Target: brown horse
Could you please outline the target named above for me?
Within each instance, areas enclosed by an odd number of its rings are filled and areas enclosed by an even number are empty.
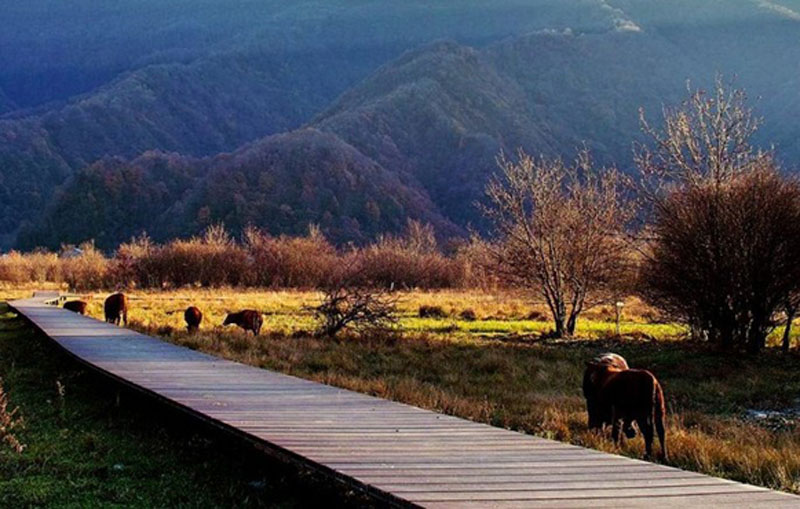
[[[80,300],[69,301],[64,303],[63,308],[70,311],[83,315],[85,315],[88,306],[87,302]]]
[[[612,425],[612,438],[616,444],[621,442],[620,428],[622,424],[626,435],[631,436],[632,432],[631,423],[635,421],[645,440],[646,458],[652,457],[653,434],[657,434],[661,446],[660,459],[667,460],[667,448],[665,438],[665,402],[662,387],[654,375],[650,371],[635,369],[621,369],[611,366],[604,366],[594,371],[591,378],[597,388],[597,393],[595,421],[589,424],[594,427],[603,426],[597,420],[609,415]]]
[[[104,305],[104,313],[106,322],[118,325],[122,322],[125,325],[127,325],[128,299],[126,295],[122,293],[115,293],[106,298]]]
[[[203,318],[203,314],[198,308],[194,306],[190,306],[185,310],[184,315],[185,320],[187,325],[187,329],[189,333],[191,333],[198,330]]]
[[[255,336],[259,335],[263,322],[262,314],[260,312],[253,310],[243,310],[236,313],[229,313],[225,319],[223,325],[235,324],[245,330],[245,332],[252,331]]]
[[[599,387],[596,381],[597,375],[608,367],[612,367],[621,370],[625,370],[629,369],[627,362],[622,356],[614,353],[604,353],[597,356],[587,363],[583,379],[583,393],[586,400],[589,426],[592,429],[600,429],[606,425],[611,424],[611,418],[610,409],[605,409],[601,410],[599,406],[598,395]],[[635,434],[632,428],[626,428],[626,434],[631,439]]]

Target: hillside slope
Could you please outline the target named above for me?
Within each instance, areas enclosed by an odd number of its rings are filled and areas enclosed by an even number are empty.
[[[78,169],[106,156],[134,157],[147,150],[175,151],[200,157],[229,150],[264,136],[295,129],[328,106],[333,99],[381,65],[408,49],[441,37],[453,37],[463,42],[481,45],[512,35],[550,27],[607,30],[614,20],[598,0],[578,0],[566,3],[554,0],[502,0],[490,3],[474,0],[432,3],[422,0],[370,2],[245,0],[224,6],[214,0],[179,0],[167,4],[150,0],[98,4],[91,0],[74,0],[58,5],[42,0],[6,6],[0,25],[0,84],[22,108],[0,121],[0,248],[12,245],[20,227],[36,222],[49,203],[54,190]]]
[[[63,107],[19,118],[0,118],[0,235],[12,235],[23,222],[36,218],[49,202],[54,189],[76,170],[106,156],[134,157],[148,150],[174,151],[189,155],[204,156],[232,150],[251,140],[298,127],[376,63],[365,59],[349,64],[347,54],[333,55],[322,52],[304,59],[278,58],[258,52],[243,54],[221,55],[187,64],[170,64],[150,66],[125,75],[91,94],[73,99]],[[307,75],[317,75],[320,80],[304,80]]]
[[[50,246],[93,238],[99,247],[109,249],[134,236],[148,231],[157,240],[195,234],[210,225],[222,222],[236,234],[251,224],[273,233],[303,234],[311,223],[318,225],[327,236],[340,242],[362,243],[382,233],[401,231],[409,218],[433,224],[443,236],[463,235],[463,230],[441,216],[424,192],[407,185],[398,175],[385,169],[333,135],[313,129],[303,129],[290,133],[271,136],[230,153],[202,159],[152,152],[128,162],[117,158],[103,160],[77,173],[57,196],[36,229],[23,231],[20,240],[21,247]]]
[[[405,222],[402,214],[428,218],[449,233],[483,225],[474,203],[482,198],[486,180],[496,169],[496,155],[522,148],[531,153],[570,157],[585,143],[598,161],[632,172],[632,143],[641,138],[638,115],[640,106],[657,125],[663,104],[673,104],[685,97],[687,79],[693,87],[709,85],[718,71],[748,90],[766,123],[756,141],[765,147],[775,143],[778,156],[792,169],[800,158],[800,126],[793,120],[800,116],[800,45],[790,43],[800,37],[800,15],[746,0],[727,0],[721,13],[719,1],[574,0],[572,21],[592,29],[574,30],[562,23],[567,17],[551,16],[555,27],[474,47],[445,41],[424,45],[378,67],[383,54],[368,44],[381,26],[367,26],[370,19],[382,19],[364,3],[362,12],[349,11],[348,26],[364,22],[364,32],[354,33],[348,45],[304,54],[257,50],[220,54],[191,63],[148,66],[60,109],[0,122],[0,210],[7,245],[21,223],[28,239],[76,239],[92,233],[63,223],[63,231],[53,227],[70,196],[84,196],[81,178],[67,180],[76,169],[107,155],[131,157],[150,149],[179,152],[203,170],[167,190],[163,202],[176,202],[169,210],[143,218],[134,230],[146,229],[156,237],[197,233],[208,222],[224,221],[236,230],[252,222],[276,232],[302,232],[308,222],[321,222],[335,242],[359,241]],[[236,146],[267,135],[254,144],[270,156],[248,158],[246,170],[238,171],[230,156],[208,157],[218,152],[248,153]],[[105,246],[124,240],[131,230],[116,224],[101,227]],[[343,187],[338,179],[350,179],[348,172],[377,179],[374,186]],[[372,218],[356,205],[371,197],[382,213]],[[306,3],[298,3],[286,16],[311,16]],[[406,22],[420,5],[410,5],[396,11]],[[533,2],[546,19],[553,1]],[[282,187],[274,188],[260,180],[264,174],[278,179]],[[109,202],[127,199],[125,191],[105,194]],[[57,203],[51,204],[53,188],[64,181]],[[304,179],[289,178],[292,170],[308,176]],[[333,17],[337,6],[323,12]],[[401,196],[402,207],[390,204]],[[148,185],[162,181],[153,175]],[[392,41],[399,36],[392,24]],[[304,192],[313,187],[310,201]],[[462,12],[443,7],[445,13]]]

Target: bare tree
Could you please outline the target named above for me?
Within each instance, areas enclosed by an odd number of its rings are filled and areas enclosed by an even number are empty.
[[[747,106],[744,92],[727,88],[718,77],[713,94],[696,91],[678,108],[664,110],[664,130],[656,131],[642,118],[643,130],[651,136],[651,146],[638,146],[637,160],[642,176],[642,193],[652,217],[642,264],[642,293],[646,300],[691,326],[694,334],[715,341],[725,347],[744,346],[754,353],[764,346],[767,335],[775,325],[776,312],[784,308],[800,282],[800,188],[796,180],[781,176],[770,153],[756,150],[749,141],[759,124]]]
[[[709,184],[720,185],[771,160],[771,154],[755,149],[749,141],[762,122],[760,118],[754,117],[751,109],[747,107],[747,97],[744,91],[726,85],[721,76],[717,76],[714,89],[710,94],[701,89],[693,91],[687,84],[689,97],[677,107],[663,109],[663,130],[654,129],[647,120],[644,111],[640,108],[640,120],[643,132],[650,138],[651,144],[636,144],[635,161],[641,173],[645,199],[657,202],[665,197],[665,191],[674,186],[685,187],[704,186]]]
[[[594,169],[588,150],[581,150],[573,165],[566,164],[560,159],[534,158],[520,150],[516,162],[501,156],[498,160],[501,172],[490,181],[486,190],[490,203],[482,209],[494,226],[498,238],[490,246],[496,266],[506,280],[515,285],[533,290],[543,297],[553,318],[556,336],[573,335],[581,311],[607,298],[614,282],[626,268],[628,249],[624,236],[626,225],[633,215],[633,208],[623,197],[623,177],[614,169]]]
[[[397,322],[396,310],[398,299],[397,295],[385,290],[374,290],[345,284],[341,284],[326,290],[322,303],[310,309],[321,322],[317,335],[334,337],[345,328],[352,327],[359,330],[374,329],[387,329]]]

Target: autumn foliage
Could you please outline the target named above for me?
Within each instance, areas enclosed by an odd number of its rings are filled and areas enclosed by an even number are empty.
[[[400,289],[409,288],[431,289],[490,285],[491,277],[481,270],[480,247],[476,244],[466,244],[447,255],[440,249],[432,227],[411,221],[403,235],[384,235],[371,245],[337,248],[313,225],[305,236],[273,235],[255,228],[247,228],[239,239],[232,237],[222,225],[211,226],[200,236],[157,244],[145,235],[119,246],[109,257],[88,242],[76,248],[64,246],[60,253],[39,252],[27,253],[12,252],[0,258],[0,280],[17,284],[48,282],[62,283],[74,290],[138,288],[221,287],[294,288],[324,288],[345,280],[357,285]]]

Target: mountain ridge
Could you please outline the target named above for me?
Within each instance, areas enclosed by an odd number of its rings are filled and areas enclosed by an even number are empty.
[[[239,34],[213,52],[186,62],[168,62],[130,70],[108,84],[57,106],[15,111],[0,120],[0,246],[15,244],[33,248],[32,239],[79,242],[92,233],[65,223],[54,229],[71,196],[84,196],[82,184],[111,203],[125,200],[125,194],[103,189],[103,179],[131,186],[134,197],[153,185],[153,203],[171,207],[168,217],[135,227],[157,236],[194,234],[209,221],[223,221],[238,229],[252,222],[282,233],[300,231],[302,221],[324,222],[333,242],[358,242],[404,223],[403,213],[434,222],[450,235],[485,226],[474,203],[482,199],[485,181],[496,169],[496,155],[523,149],[530,153],[569,158],[585,143],[597,161],[633,173],[632,142],[643,140],[638,117],[639,106],[657,126],[663,104],[675,104],[685,97],[687,79],[695,87],[711,84],[718,70],[762,100],[754,102],[756,113],[768,119],[756,140],[764,148],[776,143],[779,158],[790,163],[800,157],[799,96],[800,46],[784,44],[800,34],[800,24],[746,0],[729,0],[725,14],[715,13],[716,0],[700,1],[693,11],[670,12],[663,3],[638,0],[578,0],[567,3],[538,0],[530,5],[536,16],[525,35],[501,37],[476,46],[446,38],[399,51],[403,46],[397,25],[388,26],[394,46],[378,46],[375,4],[352,9],[333,4],[318,12],[307,1],[282,12],[283,19],[302,18],[325,33],[318,39],[303,33],[301,41],[285,39],[266,49],[252,31]],[[374,175],[380,185],[352,190],[363,201],[369,192],[403,196],[401,204],[387,205],[380,221],[371,221],[361,210],[300,204],[304,182],[290,179],[289,171],[313,173],[338,193],[336,202],[348,201],[329,174],[347,162],[355,173]],[[278,175],[291,202],[291,219],[250,189],[260,185],[251,161],[240,179],[230,154],[241,154],[250,143],[268,147],[273,159],[261,172]],[[446,14],[457,13],[463,21],[473,19],[480,10],[465,12],[443,3],[436,19],[454,33],[503,33],[502,27],[456,27]],[[97,218],[97,236],[110,246],[131,232],[116,214]],[[137,156],[152,150],[180,154],[162,157],[184,161],[161,177]],[[320,157],[319,168],[298,159],[302,143],[309,143],[308,157]],[[411,22],[420,5],[398,6],[396,14]],[[409,24],[408,41],[420,39],[432,29]],[[238,185],[217,193],[207,174]],[[188,165],[199,167],[187,180],[171,173]],[[343,25],[321,26],[344,12],[349,17]],[[349,37],[337,29],[364,26]],[[245,196],[253,204],[224,205]],[[676,7],[696,5],[686,0],[671,0]],[[523,10],[509,0],[509,15]],[[266,187],[260,193],[279,201]],[[82,176],[84,167],[98,166]]]

